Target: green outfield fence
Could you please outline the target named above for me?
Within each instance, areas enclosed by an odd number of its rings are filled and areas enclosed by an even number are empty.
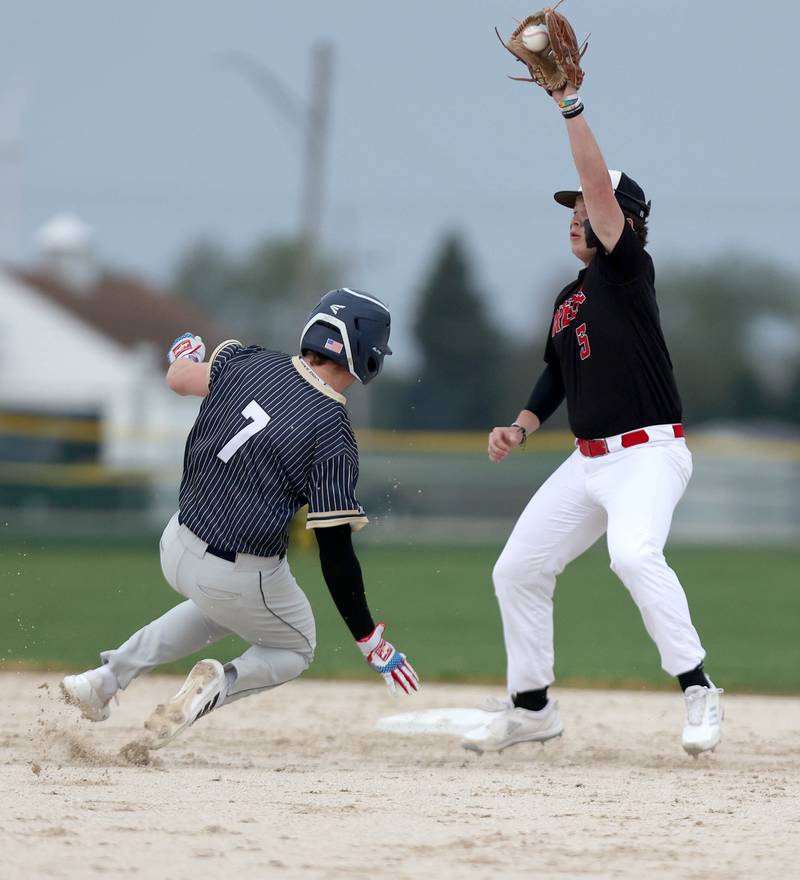
[[[158,530],[175,506],[185,428],[117,429],[126,449],[156,445],[167,451],[161,459],[173,462],[169,466],[114,459],[115,430],[92,418],[49,417],[30,413],[0,413],[0,537],[36,533],[70,535],[123,535],[150,534]],[[372,523],[362,539],[380,543],[428,543],[467,544],[500,542],[532,493],[573,449],[574,439],[565,432],[543,431],[501,463],[493,466],[486,457],[486,434],[376,431],[358,431],[361,460],[360,496]],[[694,478],[675,516],[672,542],[707,544],[800,544],[800,441],[754,438],[732,433],[688,430],[688,440],[695,462]]]

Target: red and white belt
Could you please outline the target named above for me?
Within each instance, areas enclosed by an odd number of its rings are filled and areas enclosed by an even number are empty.
[[[684,437],[684,430],[682,424],[650,426],[610,437],[597,439],[584,439],[576,438],[576,445],[582,455],[593,458],[615,452],[638,445],[654,441],[669,440]]]

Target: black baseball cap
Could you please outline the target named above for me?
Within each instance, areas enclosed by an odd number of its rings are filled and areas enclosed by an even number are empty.
[[[631,178],[623,172],[609,169],[609,175],[616,198],[622,209],[645,219],[649,216],[651,203],[646,200],[643,189]],[[577,196],[582,192],[580,188],[576,190],[557,191],[554,195],[554,200],[565,207],[574,208]]]

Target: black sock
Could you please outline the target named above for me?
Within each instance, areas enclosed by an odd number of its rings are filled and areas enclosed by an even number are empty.
[[[542,689],[526,691],[517,693],[512,696],[512,700],[515,707],[523,708],[532,711],[539,711],[545,708],[548,701],[547,693],[548,687]]]
[[[697,667],[692,670],[678,675],[677,677],[680,685],[683,691],[692,686],[710,687],[711,684],[704,671],[702,661]]]

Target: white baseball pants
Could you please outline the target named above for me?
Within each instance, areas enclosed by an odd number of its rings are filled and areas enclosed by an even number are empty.
[[[309,602],[292,575],[286,559],[238,554],[236,562],[228,562],[205,552],[207,544],[178,522],[176,513],[166,527],[160,542],[162,571],[169,585],[187,599],[135,633],[119,648],[101,653],[102,661],[108,664],[123,689],[136,677],[159,665],[185,657],[233,633],[251,643],[251,647],[228,665],[235,668],[237,677],[226,698],[225,702],[285,683],[299,676],[312,663],[316,641],[315,623]]]
[[[639,445],[590,459],[576,450],[537,491],[518,520],[493,570],[493,580],[502,616],[508,665],[507,677],[509,693],[545,688],[554,681],[553,600],[556,579],[568,563],[584,552],[606,531],[612,570],[619,576],[640,610],[645,627],[658,648],[663,669],[672,676],[694,669],[706,656],[691,620],[687,600],[679,580],[662,555],[674,512],[692,473],[692,458],[683,438]]]

